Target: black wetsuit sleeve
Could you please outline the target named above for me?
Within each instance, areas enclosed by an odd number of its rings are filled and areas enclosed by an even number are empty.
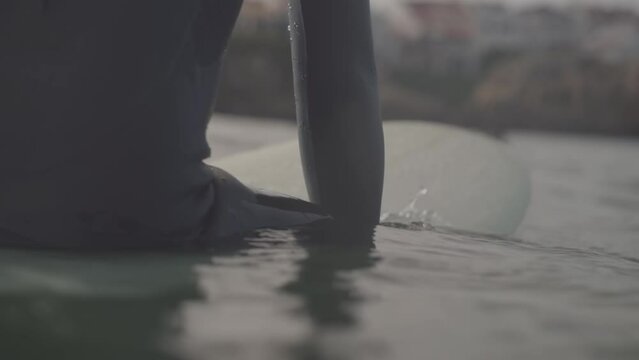
[[[371,30],[370,6],[368,0],[290,0],[290,22],[295,80],[298,124],[300,132],[300,144],[307,186],[311,200],[319,204],[334,217],[349,222],[377,223],[379,219],[383,184],[384,162],[384,142],[379,110],[376,73]]]
[[[221,56],[226,47],[243,2],[242,0],[201,0],[198,15],[194,24],[194,40],[196,48],[196,52],[199,64],[205,66],[209,65]]]

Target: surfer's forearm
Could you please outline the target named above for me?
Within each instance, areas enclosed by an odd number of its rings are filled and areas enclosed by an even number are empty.
[[[311,200],[320,204],[333,215],[348,221],[378,222],[383,180],[384,159],[383,136],[378,105],[377,82],[370,22],[370,9],[368,0],[291,0],[291,27],[294,62],[298,121],[300,129],[300,141],[306,180]]]

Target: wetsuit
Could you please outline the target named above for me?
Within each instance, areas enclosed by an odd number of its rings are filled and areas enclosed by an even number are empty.
[[[84,248],[189,247],[207,244],[216,234],[216,227],[236,221],[238,226],[227,228],[225,235],[255,225],[266,226],[267,217],[251,223],[254,212],[246,216],[241,210],[227,215],[225,210],[258,198],[241,189],[241,196],[220,202],[216,189],[235,180],[220,182],[220,174],[201,162],[211,154],[204,135],[217,86],[221,57],[242,2],[237,0],[4,0],[0,2],[0,244],[41,247]]]

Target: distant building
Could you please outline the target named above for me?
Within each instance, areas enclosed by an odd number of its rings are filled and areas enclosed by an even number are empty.
[[[593,30],[584,41],[582,50],[590,57],[595,58],[601,61],[612,65],[625,63],[631,61],[639,61],[639,25],[621,22],[620,23],[603,26]]]
[[[575,14],[563,11],[552,7],[541,6],[527,9],[517,15],[515,20],[518,25],[519,31],[522,35],[523,44],[525,44],[525,50],[535,51],[556,50],[570,50],[578,47],[579,42],[582,38],[579,23],[576,18]]]
[[[422,69],[424,73],[475,75],[487,65],[513,55],[533,55],[549,52],[562,52],[578,54],[584,57],[612,64],[636,61],[639,57],[639,14],[628,10],[618,10],[590,5],[579,5],[563,9],[549,6],[537,6],[520,9],[509,7],[501,3],[473,3],[460,1],[426,0],[408,0],[380,8],[374,14],[375,38],[379,61],[382,66],[400,66],[405,68]]]
[[[472,33],[472,19],[467,7],[463,3],[451,1],[433,1],[429,2],[423,1],[407,1],[405,5],[418,22],[422,36],[432,40],[460,40],[464,41],[469,39]]]
[[[373,24],[373,35],[378,65],[382,70],[387,67],[392,67],[402,62],[402,57],[405,46],[408,42],[417,39],[420,35],[419,23],[411,15],[405,7],[383,7],[373,8],[372,20]]]
[[[472,15],[464,4],[457,2],[441,2],[407,1],[405,6],[418,25],[418,35],[415,40],[411,41],[407,47],[403,59],[414,67],[422,66],[426,72],[441,74],[466,74],[475,72],[477,65],[472,49],[473,31]]]
[[[597,8],[588,8],[580,13],[580,19],[584,33],[581,48],[585,56],[610,64],[619,64],[629,62],[635,62],[639,60],[639,15],[630,11],[616,10]]]
[[[588,31],[604,26],[621,23],[634,24],[639,26],[639,16],[636,12],[620,9],[613,9],[604,7],[590,6],[582,9],[580,14],[583,20],[586,24],[586,31]]]
[[[493,52],[518,51],[523,49],[526,46],[525,35],[513,11],[501,4],[476,4],[468,7],[472,13],[473,29],[473,41],[476,54],[481,57],[488,53]]]

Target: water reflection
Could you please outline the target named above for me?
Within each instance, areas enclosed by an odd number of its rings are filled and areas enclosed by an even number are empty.
[[[171,324],[171,318],[176,310],[184,301],[201,297],[193,267],[209,262],[211,258],[207,255],[131,254],[71,254],[52,252],[34,252],[1,250],[0,255],[0,332],[3,354],[12,359],[36,359],[49,357],[54,354],[56,358],[75,359],[115,359],[123,354],[132,359],[170,359],[174,358],[165,348],[165,339],[169,339],[175,330]]]
[[[282,290],[301,298],[303,305],[301,313],[309,317],[317,327],[350,327],[355,325],[357,321],[353,308],[363,300],[346,273],[373,267],[377,261],[374,255],[374,245],[373,241],[374,229],[356,232],[333,228],[331,229],[318,229],[307,232],[300,242],[307,252],[307,257],[300,261],[298,277],[286,285]]]
[[[352,329],[356,329],[359,323],[357,307],[367,300],[365,295],[356,288],[352,274],[358,271],[372,268],[379,260],[375,252],[373,228],[360,229],[333,227],[311,230],[301,235],[300,243],[307,253],[306,257],[299,262],[299,270],[296,277],[281,289],[286,293],[298,297],[302,302],[297,314],[311,320],[312,328],[307,337],[292,349],[292,357],[306,359],[339,358],[351,358],[349,350],[343,351],[338,355],[336,351],[338,346],[325,346],[325,340],[332,335],[340,336]],[[330,354],[326,353],[326,349],[332,349]]]

